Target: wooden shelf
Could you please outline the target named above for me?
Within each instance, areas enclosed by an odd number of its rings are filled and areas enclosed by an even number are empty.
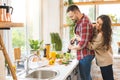
[[[120,26],[120,23],[113,23],[112,26]]]
[[[25,25],[22,23],[10,22],[0,22],[0,28],[6,28],[19,27],[23,27]]]
[[[120,1],[92,1],[88,2],[77,2],[73,4],[80,5],[93,5],[106,4],[120,4]]]
[[[74,4],[79,5],[94,5],[107,4],[120,4],[120,1],[87,1],[89,2],[85,1],[87,2],[74,2]],[[65,6],[69,4],[64,4]]]
[[[114,27],[119,26],[120,28],[120,23],[113,23],[112,26],[116,26]],[[65,27],[69,27],[69,25],[67,24],[62,25]]]

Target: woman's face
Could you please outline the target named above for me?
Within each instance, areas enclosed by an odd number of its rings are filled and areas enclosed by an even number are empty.
[[[103,22],[100,17],[99,19],[98,17],[96,24],[96,29],[101,30]]]

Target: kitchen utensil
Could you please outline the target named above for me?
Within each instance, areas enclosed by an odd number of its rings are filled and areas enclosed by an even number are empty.
[[[13,7],[9,6],[6,6],[6,19],[7,21],[11,21],[11,15],[13,12]]]
[[[0,22],[5,21],[6,21],[6,6],[2,6],[1,4],[0,9]]]
[[[1,5],[0,8],[0,21],[2,22],[7,21],[11,21],[11,15],[13,11],[13,7],[4,5]]]

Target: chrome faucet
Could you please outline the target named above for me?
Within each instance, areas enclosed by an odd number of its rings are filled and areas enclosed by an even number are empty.
[[[40,57],[38,55],[35,54],[28,56],[26,60],[26,71],[25,69],[27,75],[29,73],[29,69],[30,71],[31,69],[29,66],[30,58],[35,56],[39,58],[40,60]]]

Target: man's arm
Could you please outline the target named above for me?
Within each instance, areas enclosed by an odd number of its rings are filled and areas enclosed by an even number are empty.
[[[79,34],[80,36],[77,35],[76,38],[78,40],[78,44],[73,46],[74,45],[70,45],[69,48],[70,49],[78,50],[82,49],[86,47],[89,40],[90,36],[92,33],[90,31],[91,28],[90,27],[87,23],[83,23],[85,24],[82,24],[82,26],[80,30],[81,33]]]

